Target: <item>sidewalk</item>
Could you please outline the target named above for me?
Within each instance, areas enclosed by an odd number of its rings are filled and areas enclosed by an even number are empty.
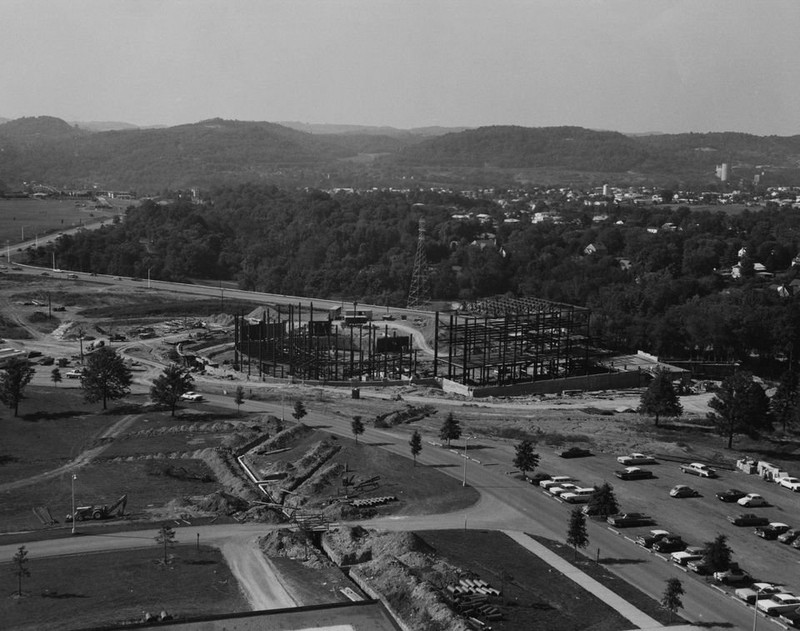
[[[588,575],[522,532],[503,530],[506,535],[525,548],[588,591],[617,611],[639,629],[651,630],[664,628],[660,623],[641,611]],[[670,631],[679,631],[690,627],[669,626]]]

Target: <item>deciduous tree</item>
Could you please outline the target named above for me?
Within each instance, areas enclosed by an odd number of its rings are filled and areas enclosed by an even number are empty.
[[[107,401],[121,399],[129,393],[132,380],[131,371],[114,349],[104,346],[89,355],[80,378],[85,400],[91,403],[102,401],[104,410],[107,409]]]
[[[181,398],[186,392],[190,391],[193,385],[193,378],[187,370],[174,363],[172,363],[165,368],[162,373],[154,380],[150,390],[150,396],[152,400],[171,409],[171,416],[174,416],[177,405]]]
[[[416,461],[417,457],[422,450],[422,440],[419,431],[415,429],[409,442],[410,448],[414,461],[414,466],[416,466]]]
[[[355,438],[357,444],[359,435],[364,434],[365,428],[361,415],[357,415],[352,418],[351,427],[352,432]]]
[[[746,434],[753,437],[757,437],[761,431],[772,431],[772,422],[769,406],[769,401],[761,385],[754,381],[752,373],[737,370],[733,375],[723,380],[721,386],[709,403],[714,412],[710,412],[707,416],[715,425],[719,433],[728,439],[727,446],[730,450],[735,434]]]
[[[665,589],[660,603],[662,607],[668,610],[671,616],[675,616],[678,610],[683,607],[681,596],[685,593],[681,581],[675,577],[667,579]]]
[[[245,399],[244,394],[244,388],[242,385],[238,385],[234,392],[234,402],[237,406],[237,415],[241,414],[240,413],[240,406],[244,403]]]
[[[780,377],[780,381],[770,402],[771,410],[776,422],[780,423],[784,432],[786,432],[788,426],[793,425],[798,419],[798,392],[800,384],[800,379],[798,379],[798,373],[791,369],[784,372]]]
[[[658,370],[646,391],[642,394],[638,411],[642,414],[655,417],[655,425],[658,426],[660,416],[677,417],[681,416],[683,409],[668,372],[662,370]]]
[[[461,436],[462,432],[459,421],[455,417],[451,411],[446,417],[440,430],[439,436],[441,440],[446,440],[448,448],[450,446],[451,440],[456,440]]]
[[[163,561],[166,565],[168,562],[167,548],[175,545],[176,541],[176,534],[173,528],[166,524],[162,524],[157,533],[155,540],[158,545],[163,545],[163,555],[164,553]]]
[[[19,403],[24,397],[24,390],[31,380],[35,371],[26,359],[12,359],[8,363],[0,376],[0,401],[14,411],[14,416],[18,416],[18,409]]]
[[[539,464],[540,459],[539,454],[533,451],[533,445],[532,441],[525,439],[515,446],[515,457],[513,461],[513,465],[522,472],[524,477],[527,478],[527,471],[534,471]]]
[[[570,514],[567,537],[567,544],[573,546],[576,557],[578,548],[583,549],[587,547],[589,542],[586,526],[586,518],[580,508],[574,508]]]
[[[62,376],[59,367],[54,367],[51,372],[51,381],[57,386],[62,380]]]

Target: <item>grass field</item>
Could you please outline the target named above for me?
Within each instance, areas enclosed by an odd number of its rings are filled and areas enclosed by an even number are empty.
[[[16,597],[18,583],[9,562],[0,566],[0,627],[22,631],[53,631],[141,621],[146,612],[157,615],[164,609],[175,618],[222,613],[249,611],[249,607],[218,550],[202,546],[197,551],[194,545],[178,545],[169,550],[172,561],[164,566],[162,548],[153,541],[151,546],[144,549],[58,558],[38,559],[29,555],[28,568],[31,576],[23,580],[23,598]]]
[[[86,201],[86,207],[76,206],[75,200],[4,199],[0,199],[0,245],[8,241],[13,244],[32,239],[37,235],[45,235],[104,219],[108,220],[119,213],[119,210],[97,210],[91,207],[94,203]]]

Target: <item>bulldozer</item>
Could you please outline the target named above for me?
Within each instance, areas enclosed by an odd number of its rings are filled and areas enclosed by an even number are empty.
[[[92,519],[98,520],[105,519],[115,516],[115,510],[117,517],[122,517],[127,503],[127,494],[123,494],[115,503],[110,506],[104,505],[92,505],[76,507],[74,514],[67,514],[66,521],[71,522],[73,518],[77,521]]]

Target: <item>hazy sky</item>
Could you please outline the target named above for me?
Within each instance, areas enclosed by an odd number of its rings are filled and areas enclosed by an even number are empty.
[[[189,123],[218,116],[226,119],[388,125],[397,127],[514,124],[526,126],[574,125],[627,132],[739,131],[759,134],[800,135],[800,0],[0,0],[0,117],[50,115],[77,121],[124,121],[140,125]]]

